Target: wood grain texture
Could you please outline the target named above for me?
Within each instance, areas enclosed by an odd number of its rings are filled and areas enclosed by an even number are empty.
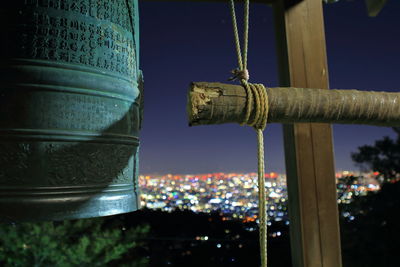
[[[268,98],[268,123],[296,123],[303,122],[326,123],[361,124],[388,126],[400,126],[400,93],[350,90],[332,90],[288,87],[265,88]],[[188,94],[188,102],[187,111],[189,119],[189,125],[221,124],[226,123],[240,123],[244,121],[248,103],[246,91],[244,87],[237,85],[221,83],[193,82],[190,86]],[[256,102],[254,97],[253,102],[250,106],[250,122],[254,119],[256,112]]]
[[[320,124],[301,123],[284,125],[285,157],[288,181],[289,207],[292,254],[293,266],[310,267],[335,267],[342,266],[335,179],[331,126],[327,124]],[[322,4],[321,0],[304,0],[296,3],[292,1],[279,1],[274,5],[280,78],[280,85],[307,88],[328,88],[328,77]]]
[[[188,0],[141,0],[139,1],[152,2],[188,2]],[[190,0],[190,2],[225,2],[227,3],[229,1],[225,0]],[[274,2],[276,0],[252,0],[249,2],[256,3],[261,3],[270,4]],[[239,2],[243,2],[243,0],[239,0]]]

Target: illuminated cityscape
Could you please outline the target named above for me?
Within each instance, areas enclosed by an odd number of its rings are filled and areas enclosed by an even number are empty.
[[[238,173],[213,173],[211,174],[185,175],[174,175],[170,174],[161,176],[141,175],[139,178],[141,189],[141,206],[153,209],[160,209],[164,211],[172,211],[176,209],[186,210],[187,209],[196,212],[220,212],[224,220],[237,219],[247,222],[257,221],[258,205],[257,173],[242,174]],[[354,197],[365,195],[369,192],[379,190],[380,186],[376,181],[376,177],[379,173],[355,173],[346,171],[336,173],[338,198],[338,203],[349,204]],[[273,221],[282,221],[288,224],[286,177],[285,175],[272,172],[266,175],[266,189],[268,206],[267,209],[269,224]],[[344,214],[344,216],[352,220],[352,214]]]

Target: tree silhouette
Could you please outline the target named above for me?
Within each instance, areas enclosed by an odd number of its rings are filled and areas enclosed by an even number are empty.
[[[344,266],[383,266],[387,267],[394,266],[399,266],[399,262],[397,254],[400,246],[400,183],[398,178],[400,174],[400,128],[394,128],[398,136],[396,140],[386,137],[381,140],[377,140],[374,145],[366,145],[358,148],[358,152],[352,154],[353,160],[358,163],[371,170],[378,171],[382,182],[382,189],[377,193],[371,192],[366,196],[357,196],[351,204],[344,205],[340,205],[341,214],[347,213],[352,215],[345,217],[341,217],[342,247]]]
[[[76,266],[80,265],[85,266],[103,266],[112,265],[113,261],[121,260],[128,252],[133,254],[135,249],[141,245],[139,241],[148,231],[148,226],[140,226],[127,229],[115,218],[110,217],[106,218],[84,219],[71,221],[12,224],[4,224],[0,225],[0,266]],[[135,261],[131,261],[129,266],[145,266],[146,259],[138,257],[136,257]]]
[[[365,169],[370,169],[379,172],[381,177],[384,182],[388,182],[393,181],[397,179],[400,173],[400,128],[395,126],[394,130],[398,135],[395,141],[387,136],[380,140],[375,141],[375,145],[365,145],[358,148],[358,152],[352,153],[352,158],[354,162],[358,163],[361,167]]]

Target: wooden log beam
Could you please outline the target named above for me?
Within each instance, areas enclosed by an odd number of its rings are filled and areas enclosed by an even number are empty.
[[[152,2],[188,2],[188,0],[141,0],[141,1]],[[250,0],[250,2],[254,3],[258,3],[271,4],[277,0]],[[189,0],[191,2],[223,2],[227,3],[229,1],[225,0]],[[243,0],[239,0],[242,2],[243,2]]]
[[[268,123],[290,123],[307,122],[353,124],[364,124],[386,126],[400,126],[400,93],[377,92],[352,90],[334,90],[282,87],[266,89],[268,97]],[[244,120],[247,102],[246,90],[241,86],[221,83],[195,82],[189,86],[187,111],[189,118],[189,125],[221,124],[226,123],[240,123]],[[251,106],[250,122],[255,114],[255,102]]]

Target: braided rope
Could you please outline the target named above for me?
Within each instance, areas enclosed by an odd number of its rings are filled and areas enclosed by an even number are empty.
[[[243,69],[247,69],[247,64],[248,40],[249,22],[249,1],[245,1],[244,6],[244,24],[243,43]],[[237,29],[237,26],[236,27]]]
[[[238,66],[242,71],[243,67],[242,58],[240,45],[238,29],[237,24],[235,11],[234,0],[230,0],[230,8],[232,20],[234,35],[236,52],[238,61]]]
[[[261,266],[263,267],[267,267],[267,223],[268,219],[266,209],[266,203],[265,182],[264,149],[263,132],[259,128],[257,131],[258,145],[258,181],[259,195],[258,193],[259,201],[259,240],[260,244]]]
[[[232,18],[235,43],[239,69],[231,72],[235,75],[232,80],[239,78],[242,85],[246,89],[247,98],[246,111],[244,120],[241,125],[248,125],[254,127],[257,133],[258,147],[257,155],[258,161],[258,184],[259,218],[259,239],[260,245],[261,267],[267,267],[267,215],[266,208],[265,177],[264,154],[264,149],[263,130],[265,129],[268,115],[268,97],[264,85],[260,84],[254,84],[248,83],[249,76],[247,68],[248,40],[249,16],[249,0],[245,0],[244,9],[244,14],[243,53],[241,53],[239,36],[235,11],[234,0],[230,0],[230,9]],[[255,115],[252,121],[250,123],[250,116],[253,104],[255,109]]]

